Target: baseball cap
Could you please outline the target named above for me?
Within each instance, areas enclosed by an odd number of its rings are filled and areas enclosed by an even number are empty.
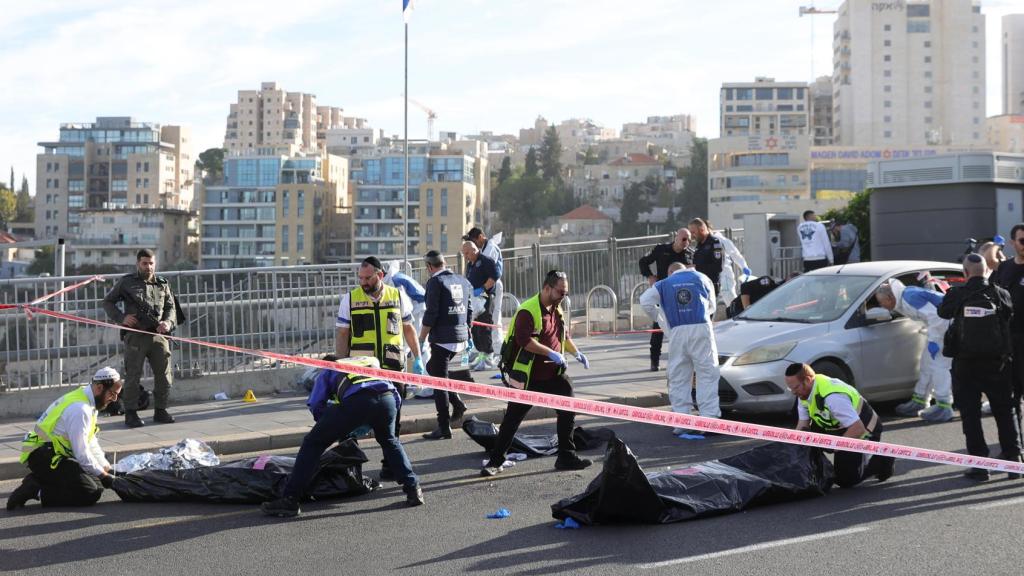
[[[121,376],[113,367],[103,367],[96,372],[93,377],[92,381],[107,381],[105,380],[121,381]]]
[[[483,234],[483,231],[478,227],[473,227],[467,232],[468,233],[461,238],[464,240],[474,240]]]

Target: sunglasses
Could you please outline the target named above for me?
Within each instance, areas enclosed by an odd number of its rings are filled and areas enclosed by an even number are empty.
[[[1024,237],[1021,237],[1016,239],[1016,242],[1020,244],[1024,245]]]

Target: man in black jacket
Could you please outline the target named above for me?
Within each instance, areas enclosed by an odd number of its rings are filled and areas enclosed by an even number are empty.
[[[425,313],[419,338],[422,343],[430,336],[431,354],[426,367],[428,375],[444,378],[449,378],[449,362],[458,354],[464,353],[468,346],[472,317],[471,304],[472,286],[466,278],[456,275],[446,268],[443,256],[434,249],[425,255],[426,269],[431,276],[425,287]],[[467,408],[458,394],[434,388],[434,396],[438,425],[434,431],[423,435],[424,439],[452,439],[451,421],[460,419]],[[449,415],[449,399],[453,408],[453,413]]]
[[[963,265],[967,280],[965,285],[951,288],[936,311],[941,318],[952,320],[943,353],[953,352],[952,377],[954,400],[960,412],[968,451],[972,455],[985,457],[989,456],[989,448],[985,439],[981,421],[981,393],[988,397],[997,427],[1001,450],[997,458],[1006,460],[1019,461],[1021,456],[1020,432],[1012,410],[1012,391],[1009,350],[993,350],[992,358],[981,357],[974,352],[999,340],[990,330],[985,342],[967,342],[958,334],[965,334],[965,315],[970,322],[995,315],[1001,325],[1008,325],[1013,310],[1010,295],[1002,288],[988,282],[986,263],[980,255],[971,253],[965,257]],[[992,309],[973,308],[968,312],[965,305],[975,301],[979,294],[991,299]],[[989,470],[974,468],[964,474],[970,479],[983,481],[989,479]],[[1010,478],[1019,478],[1018,474],[1011,474]]]
[[[649,285],[653,286],[657,281],[665,279],[668,275],[668,267],[675,262],[679,262],[691,267],[693,263],[693,250],[689,247],[690,239],[690,231],[684,227],[677,231],[673,242],[656,245],[650,252],[639,260],[640,274],[647,278]],[[660,330],[660,325],[656,321],[653,326],[656,331],[651,333],[650,346],[651,371],[657,371],[659,367],[661,351],[664,335]],[[656,272],[652,274],[650,268],[651,263],[655,264]]]
[[[1012,259],[1001,262],[991,276],[991,281],[1009,292],[1014,309],[1019,312],[1013,315],[1010,325],[1010,333],[1013,350],[1012,377],[1014,392],[1014,407],[1018,423],[1021,419],[1020,404],[1021,398],[1024,393],[1024,223],[1020,223],[1013,226],[1010,233],[1010,240],[1016,254]]]

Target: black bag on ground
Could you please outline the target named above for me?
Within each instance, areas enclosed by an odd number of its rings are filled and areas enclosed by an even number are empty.
[[[1007,314],[1003,311],[994,286],[988,285],[983,288],[970,293],[964,300],[948,330],[944,339],[944,356],[977,360],[1003,360],[1012,354],[1010,335],[1010,321]]]
[[[582,494],[562,500],[552,506],[552,514],[557,519],[572,518],[582,524],[643,523],[664,524],[740,511],[752,506],[790,501],[823,495],[830,490],[834,477],[833,466],[819,449],[780,443],[768,443],[728,458],[688,466],[664,472],[645,473],[628,447],[616,437],[608,443],[603,469]]]
[[[531,435],[516,433],[510,451],[524,453],[529,457],[547,456],[556,454],[558,450],[558,440],[556,434],[546,435]],[[498,431],[498,426],[492,423],[479,420],[474,417],[470,417],[464,421],[462,427],[466,434],[488,452],[492,450],[497,439]],[[614,431],[606,428],[587,430],[577,426],[573,432],[573,441],[577,450],[586,450],[600,446],[615,437]]]
[[[181,470],[143,470],[115,478],[113,489],[123,501],[138,502],[195,502],[253,504],[278,498],[295,462],[293,457],[272,456],[244,459],[216,466]],[[375,481],[362,475],[361,467],[368,459],[353,439],[347,439],[322,455],[317,470],[307,491],[307,497],[318,500],[366,494],[379,487]],[[262,469],[253,468],[259,461]]]
[[[123,415],[125,411],[123,403],[120,398],[108,404],[101,413],[105,415],[114,416]],[[150,392],[140,385],[139,390],[139,397],[137,410],[145,410],[149,408],[151,399],[151,395]]]

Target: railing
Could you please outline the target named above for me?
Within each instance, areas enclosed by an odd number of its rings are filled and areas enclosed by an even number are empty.
[[[357,263],[171,272],[160,272],[170,283],[188,318],[175,335],[213,342],[282,353],[318,355],[333,349],[336,311],[341,294],[357,286]],[[577,295],[566,304],[569,313],[586,321],[587,292],[601,284],[610,290],[596,294],[592,305],[605,308],[618,319],[629,319],[635,287],[645,281],[636,262],[656,244],[670,239],[665,235],[646,237],[504,248],[504,288],[503,315],[507,318],[523,300],[538,292],[546,272],[554,268],[568,273],[571,293]],[[60,321],[37,313],[31,319],[19,310],[2,310],[0,314],[0,391],[71,385],[86,382],[95,370],[105,365],[123,368],[123,348],[116,330]],[[174,344],[172,360],[176,378],[198,377],[205,374],[248,372],[274,368],[274,363],[243,354],[187,344]],[[41,307],[106,321],[101,301],[120,275],[113,274],[105,283],[94,283],[66,295],[64,302],[47,301]],[[0,279],[0,303],[25,303],[87,277]],[[428,278],[421,258],[415,258],[407,270],[424,284]],[[449,267],[459,271],[465,268],[460,254],[446,257]],[[733,241],[741,246],[741,236],[730,231]]]

